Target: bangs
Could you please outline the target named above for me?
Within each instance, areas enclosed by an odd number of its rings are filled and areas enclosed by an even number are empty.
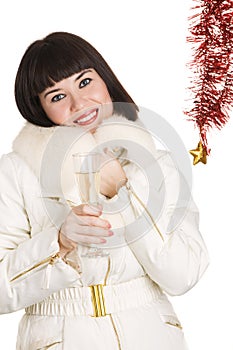
[[[47,88],[52,86],[56,83],[77,73],[85,69],[90,68],[94,68],[93,61],[93,56],[91,60],[89,55],[83,50],[78,47],[70,47],[70,45],[68,50],[64,47],[52,45],[44,46],[39,54],[35,62],[34,77],[31,76],[31,80],[33,85],[32,90],[34,95],[38,95]]]
[[[114,105],[114,112],[125,115],[128,119],[137,120],[137,112],[138,108],[127,92],[123,87],[107,63],[102,56],[92,45],[82,38],[76,35],[65,32],[55,32],[50,34],[41,40],[37,40],[30,45],[25,52],[21,60],[17,73],[15,81],[15,98],[18,109],[24,118],[33,124],[45,127],[50,127],[55,125],[47,116],[40,102],[39,94],[48,88],[52,87],[57,83],[65,79],[86,69],[94,69],[105,83],[113,102],[125,102],[134,106],[129,110],[120,109]]]

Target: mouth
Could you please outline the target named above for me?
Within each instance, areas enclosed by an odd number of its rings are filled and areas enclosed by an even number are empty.
[[[98,116],[98,108],[96,109],[94,109],[83,114],[73,121],[73,123],[77,124],[81,126],[84,126],[92,124],[97,118]]]

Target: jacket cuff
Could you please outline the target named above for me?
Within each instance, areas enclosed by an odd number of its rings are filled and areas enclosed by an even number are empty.
[[[43,261],[45,265],[47,260],[59,252],[58,235],[57,229],[53,228],[48,229],[44,230],[29,239],[27,239],[18,245],[17,249],[15,249],[10,253],[6,255],[4,259],[9,260],[10,264],[8,272],[9,280],[11,281],[17,279],[18,276],[22,274],[26,274],[28,270],[32,271],[36,268],[43,265]]]

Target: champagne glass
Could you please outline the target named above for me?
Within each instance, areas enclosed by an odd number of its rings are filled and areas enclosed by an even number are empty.
[[[91,205],[96,205],[99,203],[100,181],[100,170],[102,155],[98,152],[90,152],[88,153],[79,153],[73,154],[74,166],[75,175],[78,186],[79,193],[82,201],[82,203],[87,203]],[[83,257],[96,258],[101,257],[105,257],[109,255],[109,253],[101,248],[94,244],[91,244],[89,249],[87,253],[82,255]]]

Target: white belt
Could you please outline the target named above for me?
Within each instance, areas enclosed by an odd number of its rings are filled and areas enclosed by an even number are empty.
[[[128,309],[144,305],[156,299],[161,295],[161,291],[157,284],[147,277],[143,276],[123,283],[112,285],[97,285],[86,287],[67,288],[53,294],[41,302],[30,306],[25,309],[27,315],[69,316],[82,315],[97,317],[103,316]]]

